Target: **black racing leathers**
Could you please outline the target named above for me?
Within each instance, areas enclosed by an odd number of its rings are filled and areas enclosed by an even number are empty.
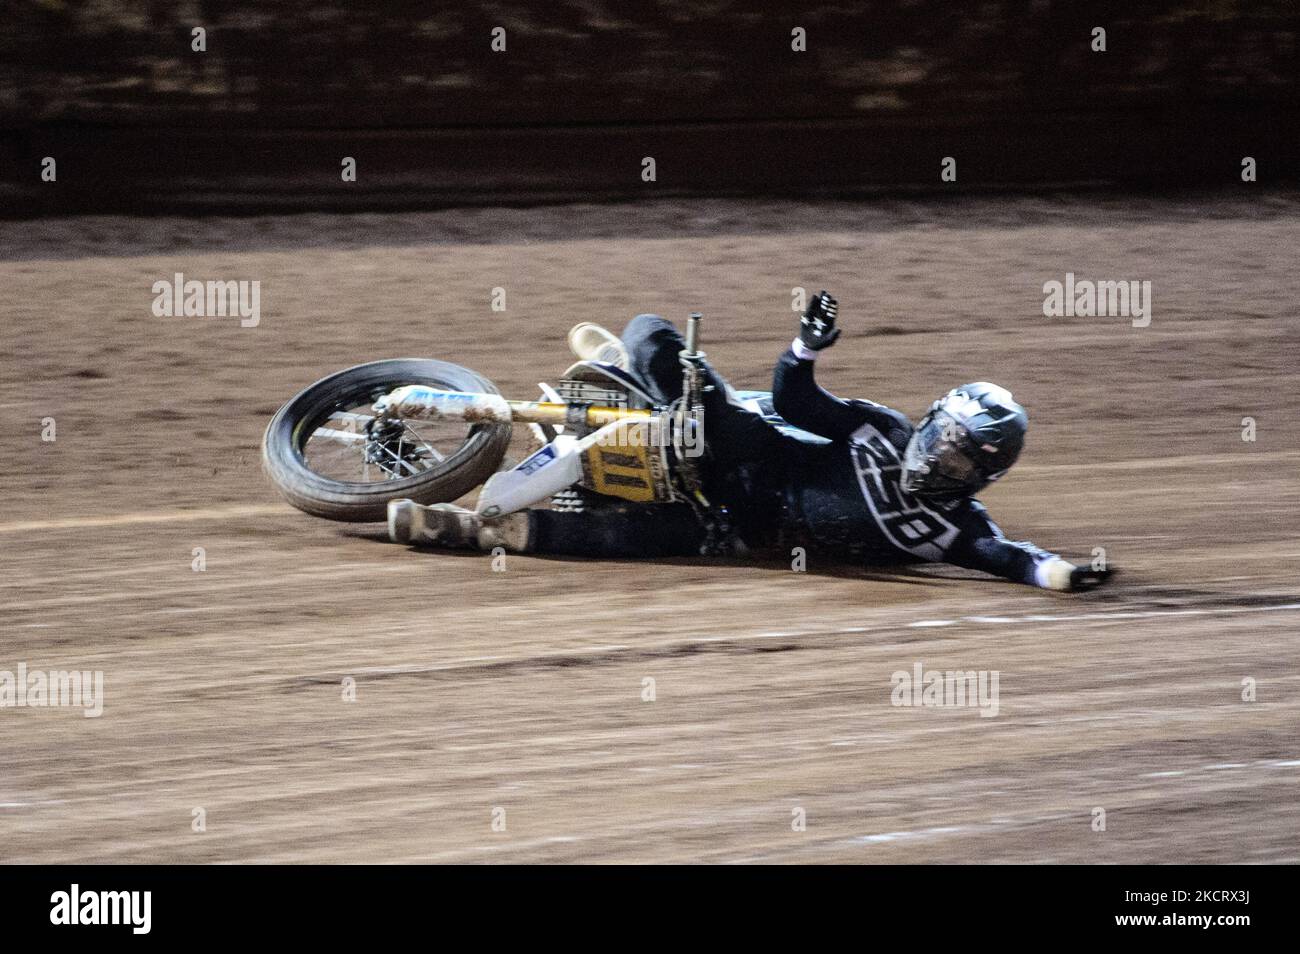
[[[793,546],[855,562],[881,564],[921,560],[946,562],[1026,583],[1036,583],[1035,566],[1053,556],[1031,544],[1007,541],[979,501],[926,502],[900,491],[901,454],[914,428],[905,414],[873,402],[837,399],[815,383],[813,363],[787,350],[777,362],[773,393],[774,411],[792,426],[830,441],[818,444],[786,433],[757,413],[728,399],[725,382],[710,369],[711,389],[705,394],[705,488],[712,501],[726,507],[736,534],[750,549],[779,549],[788,554]],[[706,537],[691,508],[684,504],[617,506],[575,513],[534,510],[530,517],[532,551],[604,557],[652,557],[697,554]],[[670,322],[652,314],[635,317],[623,334],[633,370],[656,400],[667,403],[680,396],[682,338]]]

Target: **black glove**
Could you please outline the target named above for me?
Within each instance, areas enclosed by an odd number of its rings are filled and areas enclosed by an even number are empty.
[[[1070,591],[1075,592],[1094,589],[1106,582],[1115,572],[1113,568],[1108,568],[1099,570],[1086,566],[1076,566],[1070,573]]]
[[[840,332],[835,326],[837,311],[837,301],[824,290],[811,299],[801,320],[800,331],[800,340],[808,350],[818,351],[831,346],[839,336]]]

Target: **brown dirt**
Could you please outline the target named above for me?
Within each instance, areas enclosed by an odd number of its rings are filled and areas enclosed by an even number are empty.
[[[872,206],[721,202],[415,215],[223,220],[76,219],[0,226],[0,400],[2,669],[103,669],[106,711],[96,720],[67,709],[0,709],[0,861],[890,861],[1219,862],[1300,860],[1300,644],[1300,585],[1295,247],[1300,247],[1300,203],[1283,195],[1256,202],[1210,198],[1135,202],[1047,199]],[[470,366],[521,398],[567,365],[563,334],[578,319],[618,325],[637,311],[705,312],[709,355],[737,384],[762,385],[792,331],[791,286],[834,290],[848,332],[821,369],[824,384],[918,413],[946,386],[979,377],[1010,384],[1033,416],[1029,449],[1015,473],[984,498],[1007,532],[1080,557],[1103,545],[1126,574],[1112,589],[1081,598],[1054,596],[944,568],[869,573],[680,561],[641,564],[510,557],[501,573],[483,556],[422,554],[384,543],[373,528],[330,524],[290,511],[260,477],[257,444],[269,414],[299,387],[340,366],[386,356],[431,355]],[[1117,319],[1044,319],[1041,284],[1070,270],[1083,277],[1151,279],[1156,311],[1148,329]],[[262,281],[262,323],[151,316],[151,284],[172,275]],[[890,706],[892,672],[926,668],[1000,671],[1000,714]],[[508,290],[504,315],[487,307],[493,286]],[[57,441],[39,440],[45,416],[57,419]],[[1257,442],[1240,439],[1245,415],[1257,419]],[[343,677],[357,679],[357,702],[342,702]],[[206,809],[207,833],[191,832],[193,809]],[[1258,701],[1241,701],[1244,678],[1257,680]],[[208,569],[191,571],[192,548],[202,546]],[[640,701],[645,677],[656,680],[656,701]],[[791,831],[795,808],[807,811],[807,831]],[[1093,809],[1106,809],[1106,832],[1092,831]]]

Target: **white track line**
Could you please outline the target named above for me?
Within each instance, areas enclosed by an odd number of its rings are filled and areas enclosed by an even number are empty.
[[[147,590],[120,590],[109,593],[76,594],[5,604],[6,611],[25,611],[124,601],[142,601],[168,598],[185,599],[201,599],[214,593],[257,589],[335,579],[346,580],[355,576],[358,564],[351,563],[333,566],[327,569],[316,569],[221,582],[196,579],[203,575],[187,572],[180,580],[193,580],[195,585],[189,588],[178,582],[159,588]],[[207,602],[197,607],[166,607],[141,611],[140,615],[217,611],[223,608]],[[405,570],[417,573],[421,568],[415,563],[392,565],[376,563],[359,565],[380,569],[386,575]]]
[[[106,527],[140,524],[214,520],[271,515],[291,515],[297,512],[283,504],[233,505],[228,507],[191,510],[157,511],[109,515],[94,517],[74,517],[0,524],[0,533],[19,533],[33,531]]]
[[[359,667],[343,671],[304,673],[289,677],[270,677],[268,681],[334,682],[346,675],[361,676],[407,676],[431,675],[490,664],[505,666],[554,663],[558,660],[609,657],[616,661],[623,655],[630,659],[642,655],[666,655],[690,646],[726,644],[741,645],[759,640],[857,634],[865,632],[886,632],[901,627],[934,627],[952,625],[965,621],[1002,623],[1112,620],[1181,615],[1218,615],[1236,613],[1300,610],[1300,602],[1261,607],[1224,607],[1214,609],[1103,613],[1049,616],[1040,614],[996,617],[976,616],[950,620],[928,620],[904,624],[884,623],[870,628],[859,626],[811,629],[802,631],[767,631],[726,635],[680,637],[655,643],[620,645],[582,646],[518,656],[482,656],[449,660],[432,664]]]
[[[1292,451],[1258,452],[1245,451],[1241,453],[1213,455],[1193,455],[1129,459],[1087,465],[1089,471],[1124,471],[1158,469],[1194,465],[1199,467],[1208,466],[1240,466],[1247,463],[1278,463],[1300,458],[1300,452]],[[1078,464],[1022,464],[1015,467],[1015,474],[1055,474],[1060,473],[1077,474],[1080,468]]]
[[[1034,614],[1016,617],[965,616],[953,619],[920,620],[906,625],[910,628],[934,628],[950,626],[965,622],[974,623],[997,623],[1099,621],[1138,619],[1169,616],[1206,616],[1261,612],[1300,611],[1300,602],[1267,606],[1235,607],[1223,607],[1200,609],[1160,610],[1062,615]]]

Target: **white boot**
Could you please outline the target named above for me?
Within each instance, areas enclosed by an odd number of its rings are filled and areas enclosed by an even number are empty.
[[[387,514],[390,539],[395,542],[416,545],[437,545],[449,547],[476,547],[480,518],[472,511],[447,504],[422,506],[409,499],[389,501]]]
[[[630,367],[630,357],[620,338],[601,326],[590,322],[582,322],[572,327],[568,335],[569,346],[578,359],[606,362],[628,371]]]
[[[488,551],[500,545],[510,552],[527,552],[530,526],[527,511],[520,511],[497,518],[485,519],[475,512],[449,504],[424,506],[407,499],[389,501],[387,515],[390,540],[403,544],[475,549]]]

